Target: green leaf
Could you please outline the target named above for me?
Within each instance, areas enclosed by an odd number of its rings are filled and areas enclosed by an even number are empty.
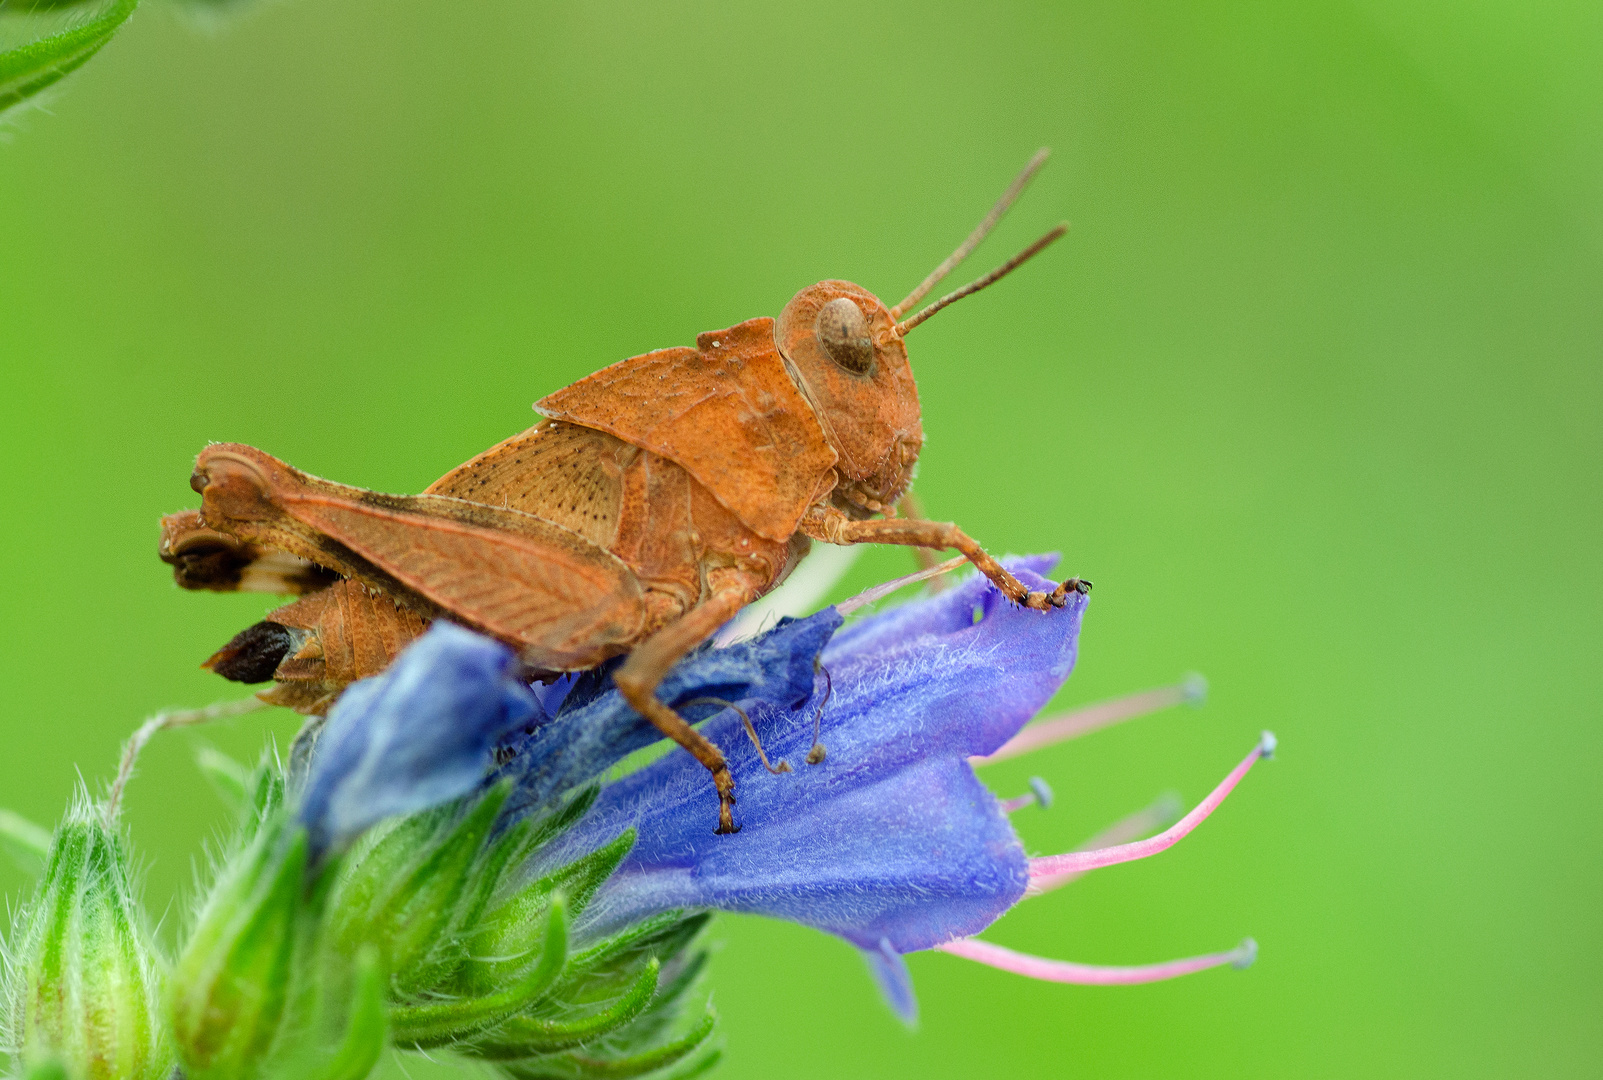
[[[585,815],[599,797],[600,785],[594,784],[580,791],[555,810],[537,819],[522,851],[525,856],[567,830]]]
[[[272,1080],[363,1080],[371,1073],[388,1042],[389,1027],[385,997],[387,986],[380,950],[371,944],[359,949],[354,959],[355,979],[350,1008],[343,1035],[336,1047],[302,1046],[267,1071]]]
[[[670,957],[686,946],[712,918],[710,913],[702,912],[687,916],[675,909],[648,918],[573,956],[563,984],[584,985],[604,984],[604,976],[610,972],[633,979],[633,964],[642,956]]]
[[[707,951],[703,950],[665,962],[657,993],[647,1010],[632,1022],[627,1029],[608,1039],[608,1044],[621,1052],[642,1050],[656,1044],[678,1026],[687,1012],[685,1003],[695,989],[708,959]],[[670,974],[676,966],[679,971]]]
[[[644,1076],[683,1061],[707,1041],[716,1027],[716,1015],[710,1008],[692,1029],[679,1039],[641,1053],[616,1058],[588,1049],[524,1061],[502,1063],[502,1068],[518,1080],[619,1080],[623,1078]],[[687,1064],[685,1070],[672,1074],[679,1080],[704,1074],[717,1062],[721,1052],[716,1049],[711,1053]]]
[[[723,1048],[721,1041],[704,1044],[703,1052],[682,1059],[677,1066],[660,1074],[656,1080],[693,1080],[711,1073],[722,1060]]]
[[[477,926],[493,900],[516,872],[538,849],[573,825],[593,804],[599,793],[599,785],[594,785],[576,794],[554,810],[532,821],[526,818],[516,821],[494,840],[474,876],[477,882],[475,899],[464,907],[460,924],[465,927]],[[595,888],[575,890],[562,885],[569,900],[570,916],[578,916]],[[545,892],[550,893],[558,887],[554,882]]]
[[[551,896],[559,892],[566,898],[570,916],[576,918],[632,847],[636,831],[629,829],[607,845],[528,884],[483,917],[471,951],[477,957],[522,957],[534,949],[533,935]],[[473,962],[468,974],[476,987],[488,986],[505,977],[509,961]],[[520,958],[510,963],[521,965]]]
[[[12,108],[50,86],[86,62],[104,46],[133,13],[139,0],[117,0],[99,15],[78,25],[21,46],[0,53],[0,113]]]
[[[24,1080],[70,1080],[66,1067],[59,1061],[51,1060],[29,1066],[27,1071],[24,1075]]]
[[[493,1024],[522,1011],[539,1000],[562,972],[568,953],[568,922],[565,902],[560,894],[552,898],[541,958],[522,979],[504,991],[466,1000],[398,1006],[393,1010],[392,1019],[397,1044],[427,1049],[458,1042]]]
[[[458,907],[501,808],[510,793],[510,785],[504,783],[490,789],[407,875],[374,915],[373,925],[384,937],[396,985],[410,990],[430,985],[438,975],[429,961],[442,947],[457,922]]]
[[[490,1060],[518,1059],[567,1049],[592,1042],[632,1021],[647,1009],[656,993],[660,968],[658,961],[652,958],[625,992],[600,1011],[577,1019],[562,1021],[550,1021],[521,1016],[510,1020],[483,1043],[473,1047],[472,1055]]]

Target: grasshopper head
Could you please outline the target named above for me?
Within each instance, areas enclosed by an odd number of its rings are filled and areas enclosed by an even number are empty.
[[[903,339],[910,331],[944,307],[999,280],[1067,232],[1062,223],[994,271],[946,295],[911,316],[903,317],[985,238],[1047,159],[1045,149],[1039,151],[970,236],[900,303],[890,308],[869,291],[847,281],[827,280],[802,290],[786,305],[775,327],[776,344],[800,389],[807,396],[839,458],[840,494],[857,509],[878,509],[892,505],[908,487],[923,440],[917,394]]]
[[[786,305],[775,326],[776,344],[796,382],[811,404],[838,457],[843,488],[871,500],[890,506],[906,489],[923,440],[917,391],[905,348],[889,310],[875,295],[850,282],[829,280],[803,289]]]

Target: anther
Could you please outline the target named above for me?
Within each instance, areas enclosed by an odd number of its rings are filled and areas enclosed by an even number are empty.
[[[1037,776],[1029,779],[1028,783],[1031,790],[1018,796],[1001,801],[1003,811],[1010,814],[1031,805],[1038,805],[1043,809],[1049,809],[1053,801],[1053,793],[1051,788],[1043,778]]]

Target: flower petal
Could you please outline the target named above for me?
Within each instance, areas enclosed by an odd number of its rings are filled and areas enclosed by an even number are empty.
[[[916,1027],[918,1019],[918,1005],[910,975],[903,957],[892,948],[888,940],[882,939],[877,948],[860,950],[876,983],[887,1003],[908,1028]]]
[[[1055,694],[1076,663],[1079,624],[1089,598],[1073,593],[1066,607],[1046,614],[1015,605],[984,577],[977,575],[953,589],[903,605],[840,631],[822,656],[838,694],[848,693],[863,700],[871,714],[867,722],[890,743],[903,743],[905,750],[886,747],[900,759],[938,755],[984,756],[1004,745]],[[1033,568],[1050,569],[1056,555],[1007,560],[1010,569],[1030,588],[1052,588]]]
[[[384,817],[421,810],[459,797],[484,782],[492,762],[491,750],[506,734],[542,715],[534,694],[515,677],[512,650],[494,641],[439,619],[381,675],[352,684],[337,702],[317,743],[299,812],[317,848],[342,846]]]
[[[950,633],[973,623],[973,608],[982,597],[992,597],[990,602],[1006,604],[1006,599],[983,577],[977,574],[946,591],[917,599],[864,619],[840,631],[833,640],[831,649],[837,656],[845,653],[866,656],[883,646],[906,647],[926,633]],[[1047,574],[1058,561],[1056,553],[1003,558],[1003,565],[1016,574],[1026,571],[1036,575]]]

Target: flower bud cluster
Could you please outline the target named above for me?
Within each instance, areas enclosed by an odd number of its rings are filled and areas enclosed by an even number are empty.
[[[491,1062],[513,1077],[642,1075],[701,1051],[698,1063],[713,1052],[711,1011],[690,1007],[705,954],[694,943],[708,915],[667,912],[601,938],[574,929],[588,903],[633,845],[632,833],[537,878],[522,880],[521,870],[540,849],[582,817],[597,793],[589,787],[539,818],[505,814],[511,784],[506,784],[383,824],[342,852],[312,853],[306,827],[285,807],[257,797],[246,823],[247,838],[216,883],[172,975],[171,1023],[185,1074],[195,1080],[293,1077],[314,1080],[358,1080],[370,1071],[385,1045],[451,1051]]]

